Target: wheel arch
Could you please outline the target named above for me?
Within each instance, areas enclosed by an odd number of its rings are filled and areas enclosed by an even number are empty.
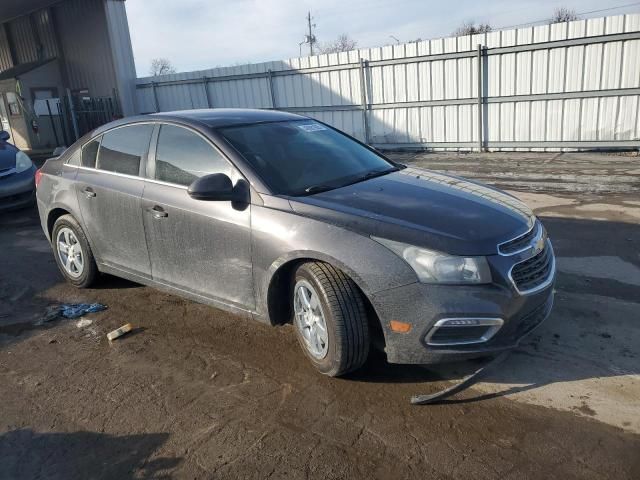
[[[94,257],[98,263],[98,256],[92,240],[83,223],[81,215],[75,212],[70,208],[63,204],[59,204],[52,207],[47,214],[46,221],[46,232],[50,242],[52,239],[53,229],[56,221],[63,215],[70,215],[79,225],[88,242],[94,256]]]
[[[54,207],[48,212],[47,217],[47,232],[50,239],[52,238],[54,224],[60,217],[67,214],[75,217],[68,209],[61,207]]]
[[[291,303],[288,297],[293,281],[293,275],[300,264],[310,262],[322,262],[330,264],[344,272],[356,285],[362,297],[367,313],[370,330],[377,341],[385,342],[379,315],[368,296],[370,290],[366,282],[352,269],[336,258],[319,252],[307,251],[299,251],[289,253],[272,264],[268,271],[265,293],[266,299],[266,314],[271,325],[283,325],[289,322],[292,317]],[[287,301],[281,301],[287,297]]]

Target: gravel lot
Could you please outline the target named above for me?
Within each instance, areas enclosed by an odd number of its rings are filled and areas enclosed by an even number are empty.
[[[419,407],[408,405],[410,395],[433,392],[467,372],[473,365],[461,364],[434,369],[390,365],[374,354],[363,371],[343,379],[328,379],[314,372],[299,350],[291,327],[271,328],[143,286],[106,276],[98,288],[80,291],[63,283],[33,210],[0,214],[0,479],[37,478],[422,478],[640,478],[640,252],[640,159],[636,156],[543,153],[449,154],[393,154],[400,161],[475,178],[511,191],[535,208],[551,234],[559,265],[556,306],[550,319],[482,383],[442,404]],[[87,302],[107,303],[109,310],[85,316],[84,321],[60,320],[39,326],[35,324],[52,302]],[[105,333],[127,322],[134,323],[136,331],[109,345]]]

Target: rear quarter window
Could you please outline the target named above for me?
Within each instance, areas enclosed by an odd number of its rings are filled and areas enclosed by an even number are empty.
[[[69,165],[78,166],[82,165],[81,164],[82,154],[82,150],[81,149],[77,149],[76,151],[72,153],[70,157],[68,158],[66,163]]]
[[[100,144],[100,137],[89,142],[83,146],[81,156],[81,162],[83,167],[95,168],[97,155]]]

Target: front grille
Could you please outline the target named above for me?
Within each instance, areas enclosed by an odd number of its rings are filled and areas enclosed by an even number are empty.
[[[511,271],[511,277],[517,289],[521,292],[530,291],[542,285],[548,280],[552,273],[553,267],[553,255],[551,250],[546,244],[544,249],[536,255],[523,262],[516,264]]]
[[[0,181],[10,178],[15,172],[15,168],[12,168],[8,169],[0,170]]]
[[[537,220],[533,227],[527,232],[521,236],[509,241],[503,243],[498,246],[499,253],[503,255],[511,255],[527,249],[532,244],[534,239],[538,234],[539,229],[543,227],[541,225]]]

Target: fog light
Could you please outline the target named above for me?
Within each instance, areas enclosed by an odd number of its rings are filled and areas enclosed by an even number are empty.
[[[444,321],[441,325],[446,326],[475,326],[480,325],[480,321],[477,319],[449,319]]]
[[[451,318],[438,320],[427,335],[425,340],[428,345],[439,346],[464,345],[470,344],[483,343],[491,339],[503,325],[504,321],[499,318]]]

